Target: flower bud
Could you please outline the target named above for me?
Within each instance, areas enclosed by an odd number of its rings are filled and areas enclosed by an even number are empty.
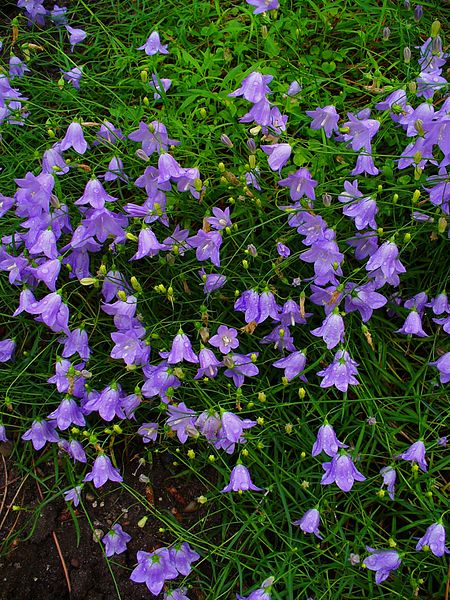
[[[261,30],[261,34],[263,38],[263,39],[267,39],[268,35],[268,30],[266,25],[262,25]]]
[[[200,115],[202,118],[206,118],[207,114],[207,112],[205,108],[203,106],[199,111]]]
[[[245,270],[247,270],[249,268],[249,264],[247,260],[245,258],[242,262],[242,265]]]
[[[98,283],[98,280],[95,278],[89,277],[85,277],[87,278],[82,278],[79,280],[81,285],[85,286],[89,286]]]
[[[143,99],[143,103],[145,106],[149,106],[150,102],[148,97],[146,95]]]
[[[264,426],[264,418],[262,417],[258,417],[256,420],[258,425],[262,426],[263,424]]]
[[[394,204],[398,202],[399,196],[396,192],[393,197],[393,202]]]
[[[412,202],[413,204],[417,203],[419,199],[421,194],[420,190],[418,190],[416,189],[413,194],[412,198]]]
[[[256,145],[255,141],[251,138],[249,138],[246,143],[248,148],[251,153],[255,153],[256,151]]]
[[[218,168],[221,173],[225,172],[225,166],[223,162],[219,162],[218,167]]]
[[[114,424],[113,427],[113,431],[118,434],[121,434],[123,431],[121,427],[117,424]]]
[[[189,449],[187,453],[188,458],[192,460],[193,459],[195,458],[195,451],[191,449]]]
[[[246,253],[247,253],[251,255],[252,257],[256,257],[258,254],[256,247],[252,244],[250,244],[247,246]]]
[[[148,79],[148,71],[144,70],[140,72],[141,81],[144,83],[147,83]]]
[[[410,2],[410,0],[404,0],[404,6],[408,11],[411,7]]]
[[[387,41],[389,39],[391,32],[389,28],[390,27],[384,27],[383,32],[383,40]]]
[[[325,207],[329,207],[331,205],[332,199],[331,195],[328,193],[326,193],[322,195],[322,201]]]
[[[442,234],[443,233],[446,231],[447,225],[447,221],[445,217],[440,217],[438,221],[438,232]]]
[[[202,495],[200,496],[195,500],[200,504],[205,504],[207,502],[207,498],[205,496]]]
[[[134,290],[140,293],[141,291],[142,293],[142,288],[135,276],[132,276],[130,280],[130,282]]]
[[[416,5],[414,9],[414,20],[418,23],[421,19],[423,15],[423,9],[422,5]]]
[[[135,155],[142,160],[147,161],[149,161],[149,158],[147,154],[140,148],[137,151],[136,149]]]
[[[412,94],[416,94],[417,90],[417,83],[414,81],[410,81],[408,85],[409,90]]]
[[[118,298],[122,301],[125,302],[127,300],[127,296],[124,290],[119,290],[117,294]]]
[[[251,169],[254,169],[256,165],[256,156],[253,154],[252,153],[249,157],[249,165]]]
[[[306,392],[304,388],[302,386],[298,391],[298,395],[300,399],[304,399],[306,395]]]
[[[438,35],[432,39],[432,50],[433,54],[437,55],[441,55],[443,53],[442,42],[442,38]]]
[[[130,232],[127,232],[126,235],[126,239],[131,240],[129,241],[134,241],[134,242],[138,241],[138,237]]]
[[[404,242],[407,243],[411,240],[411,234],[409,233],[405,233],[404,238]]]
[[[137,523],[137,524],[139,528],[143,528],[145,526],[148,519],[148,516],[143,516]]]
[[[266,394],[263,392],[258,392],[258,400],[263,403],[266,402]]]
[[[405,47],[403,50],[403,56],[405,64],[409,64],[411,59],[411,51],[409,47]]]
[[[222,134],[220,137],[221,142],[230,149],[233,148],[233,143],[229,137],[225,134]]]
[[[432,23],[431,28],[431,36],[432,38],[436,37],[439,33],[441,28],[441,24],[439,20],[436,20]]]

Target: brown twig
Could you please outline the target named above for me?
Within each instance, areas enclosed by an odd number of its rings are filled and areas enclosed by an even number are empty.
[[[63,570],[68,590],[69,596],[71,595],[72,589],[68,569],[63,555],[61,549],[56,533],[52,529],[52,535],[58,554]],[[43,499],[43,495],[38,481],[36,477],[36,484],[41,502]],[[33,468],[35,468],[34,463],[33,464]]]

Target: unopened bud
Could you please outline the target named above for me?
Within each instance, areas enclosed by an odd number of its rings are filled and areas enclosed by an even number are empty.
[[[146,83],[148,80],[148,71],[144,70],[140,72],[141,81],[144,83]]]
[[[202,118],[206,118],[207,114],[207,112],[205,108],[203,106],[199,111],[200,115]]]
[[[268,37],[268,30],[266,25],[262,25],[261,30],[261,34],[264,40],[265,39]]]
[[[222,134],[220,137],[221,142],[230,149],[233,148],[233,143],[229,137],[225,134]]]
[[[446,231],[447,225],[447,221],[445,217],[440,217],[438,221],[438,232],[442,234],[443,233]]]
[[[218,168],[221,173],[225,172],[225,166],[223,162],[221,162],[218,164]]]
[[[408,85],[409,90],[412,94],[416,94],[417,90],[417,83],[414,81],[410,81]]]
[[[98,280],[95,278],[89,277],[85,277],[87,278],[81,278],[79,281],[81,285],[86,286],[94,285],[94,284],[98,283]]]
[[[256,145],[255,141],[251,138],[249,138],[246,143],[248,148],[251,153],[255,153],[256,151]]]
[[[389,39],[391,32],[389,27],[384,27],[383,32],[383,40],[387,41]]]
[[[242,265],[245,270],[247,270],[249,268],[249,264],[247,260],[245,258],[242,262]]]
[[[146,95],[143,99],[143,102],[145,106],[149,106],[150,102],[148,97]]]
[[[302,386],[298,391],[298,395],[300,399],[304,399],[306,395],[306,392],[304,388]]]
[[[207,498],[206,497],[202,495],[203,496],[200,496],[196,499],[199,504],[205,504],[207,502]]]
[[[140,293],[141,291],[142,293],[142,288],[135,276],[132,276],[130,280],[130,282],[134,290]]]
[[[404,6],[408,11],[411,7],[410,0],[404,0]]]
[[[129,241],[134,241],[134,242],[138,241],[138,237],[134,234],[130,232],[127,232],[126,235],[126,239],[131,240]]]
[[[137,523],[137,524],[139,528],[143,528],[145,526],[148,519],[148,516],[143,516]]]
[[[434,55],[441,55],[443,51],[442,44],[442,38],[438,35],[432,39],[432,51]]]
[[[263,392],[258,392],[258,399],[259,401],[264,403],[266,400],[266,394]]]
[[[250,154],[252,155],[249,155],[249,165],[251,169],[254,169],[256,165],[256,156],[254,154]]]
[[[418,23],[421,19],[423,15],[423,9],[422,5],[416,5],[414,9],[414,20]]]
[[[396,192],[393,196],[393,202],[394,204],[398,202],[399,196]]]
[[[119,290],[117,294],[118,297],[121,301],[126,302],[127,300],[127,296],[124,290]]]
[[[411,59],[411,51],[409,47],[405,47],[403,50],[403,56],[405,64],[409,64]]]
[[[117,424],[114,424],[113,427],[113,431],[118,434],[121,434],[123,431],[121,427]]]
[[[140,148],[141,149],[136,150],[135,155],[142,160],[147,161],[149,161],[149,158],[147,154]]]
[[[413,194],[412,198],[412,202],[413,204],[417,203],[419,199],[421,194],[420,190],[418,190],[416,189]]]
[[[405,233],[404,238],[404,242],[407,243],[411,240],[411,235],[408,231],[408,233]]]
[[[431,37],[434,38],[439,34],[441,28],[441,24],[439,20],[436,20],[432,23],[431,28]]]
[[[322,195],[322,201],[325,207],[329,207],[331,205],[332,199],[331,195],[328,193],[326,193]]]

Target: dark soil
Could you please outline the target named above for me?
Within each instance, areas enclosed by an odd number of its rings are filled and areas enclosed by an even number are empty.
[[[29,475],[26,480],[13,468],[12,461],[0,454],[0,526],[4,522],[0,530],[0,600],[114,600],[119,597],[125,600],[148,600],[150,595],[145,585],[131,583],[129,576],[136,563],[137,550],[151,551],[174,541],[168,535],[159,531],[163,525],[152,513],[152,506],[166,514],[170,513],[183,526],[190,528],[205,515],[205,508],[195,502],[195,498],[206,492],[197,481],[181,480],[170,472],[158,458],[150,469],[147,465],[139,468],[136,474],[137,462],[121,468],[125,483],[144,496],[149,506],[148,510],[123,488],[108,482],[99,491],[86,485],[82,493],[87,514],[80,507],[75,511],[80,540],[77,545],[77,530],[73,516],[67,508],[67,504],[59,497],[44,504],[33,532],[32,514],[41,501],[35,478]],[[119,522],[125,531],[132,536],[127,552],[106,559],[99,543],[94,540],[93,529],[99,529],[106,535],[112,524]],[[195,581],[191,580],[190,598],[201,600],[205,597],[195,589]],[[63,564],[58,552],[58,544],[67,569],[71,592],[64,573]],[[52,473],[53,463],[40,465],[43,473]],[[146,514],[148,519],[144,527],[139,527],[138,522]],[[11,505],[18,505],[28,510],[13,511]],[[143,475],[149,478],[148,483],[138,480]]]

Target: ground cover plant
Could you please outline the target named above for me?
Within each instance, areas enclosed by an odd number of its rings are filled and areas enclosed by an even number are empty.
[[[21,548],[43,527],[38,524],[47,507],[63,502],[79,546],[99,557],[117,597],[191,599],[448,598],[445,528],[448,511],[448,383],[450,376],[448,277],[450,126],[446,41],[448,12],[440,3],[254,0],[200,2],[127,0],[50,4],[37,0],[20,0],[3,8],[0,95],[0,226],[1,368],[0,443],[5,480],[1,488],[0,524],[10,524],[1,546],[4,582]],[[8,469],[14,469],[14,481],[35,480],[39,498],[30,504],[8,494]],[[165,477],[179,511],[157,498]],[[69,592],[71,576],[64,564]]]

